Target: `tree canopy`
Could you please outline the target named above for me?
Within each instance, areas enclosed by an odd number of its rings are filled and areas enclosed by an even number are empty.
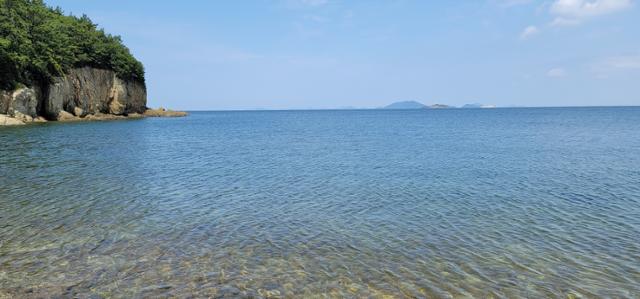
[[[88,66],[113,70],[121,79],[136,80],[144,83],[144,69],[142,64],[132,56],[128,48],[124,46],[120,37],[105,33],[103,29],[99,29],[86,15],[79,17],[64,14],[61,9],[48,7],[42,0],[0,0],[0,88],[7,89],[15,88],[19,84],[31,85],[36,82],[50,82],[53,77],[64,75],[71,68]]]

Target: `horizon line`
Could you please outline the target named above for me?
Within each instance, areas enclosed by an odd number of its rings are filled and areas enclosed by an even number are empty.
[[[361,111],[376,110],[396,111],[417,110],[421,111],[425,110],[429,111],[438,110],[483,110],[506,109],[523,109],[566,108],[640,108],[640,105],[585,105],[583,106],[499,106],[487,108],[470,108],[458,107],[436,108],[419,108],[397,109],[381,107],[375,108],[258,108],[236,109],[185,109],[182,111],[193,112],[240,112],[245,111],[249,112],[268,111],[350,111],[357,110]]]

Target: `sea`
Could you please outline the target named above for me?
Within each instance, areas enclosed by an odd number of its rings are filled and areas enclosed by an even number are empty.
[[[583,108],[541,108],[191,112],[187,118],[150,118],[138,120],[47,124],[0,128],[0,298],[640,298],[640,107],[587,107]]]

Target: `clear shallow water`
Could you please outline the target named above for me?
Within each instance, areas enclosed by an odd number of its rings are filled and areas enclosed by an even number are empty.
[[[88,297],[241,296],[268,297],[412,297],[441,298],[494,297],[499,298],[640,297],[640,108],[558,108],[552,109],[442,110],[414,111],[309,111],[193,113],[189,118],[43,125],[0,129],[0,297]]]

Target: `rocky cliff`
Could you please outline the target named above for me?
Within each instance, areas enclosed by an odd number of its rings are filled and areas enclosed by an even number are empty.
[[[125,116],[129,114],[143,114],[146,109],[146,87],[142,82],[120,80],[114,71],[87,67],[70,70],[64,77],[55,78],[52,83],[45,86],[36,86],[20,88],[14,91],[0,91],[0,114],[4,114],[25,122],[37,120],[61,120],[73,116],[80,118],[95,115],[114,115]]]

